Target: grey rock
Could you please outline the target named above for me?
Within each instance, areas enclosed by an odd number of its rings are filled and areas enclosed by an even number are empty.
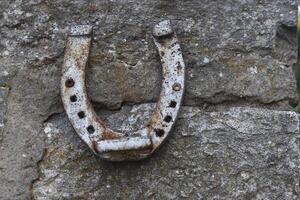
[[[68,28],[73,24],[94,24],[94,39],[87,79],[88,90],[93,101],[110,108],[117,108],[123,103],[139,103],[157,100],[160,88],[158,87],[161,77],[159,59],[152,40],[151,34],[154,24],[163,19],[171,19],[181,41],[185,61],[188,68],[187,79],[187,91],[184,105],[200,105],[205,102],[212,103],[247,99],[252,102],[269,103],[281,101],[289,101],[294,105],[297,98],[294,79],[291,66],[295,62],[296,54],[295,28],[296,6],[295,1],[280,2],[282,1],[249,1],[233,3],[229,1],[218,2],[200,1],[171,2],[158,0],[152,1],[124,1],[120,2],[106,1],[97,1],[87,2],[78,0],[73,2],[65,1],[36,1],[22,2],[16,1],[10,4],[2,2],[3,16],[0,20],[2,27],[0,48],[4,57],[11,57],[21,65],[42,68],[50,63],[60,66],[62,62],[63,52]],[[57,82],[54,88],[59,88]],[[57,67],[57,74],[61,69]]]
[[[9,88],[7,87],[0,87],[0,142],[2,139],[2,132],[3,132],[6,121],[7,104],[7,99],[9,92]],[[1,142],[0,145],[1,147]]]
[[[175,30],[179,37],[187,67],[187,85],[184,105],[199,107],[213,113],[226,113],[230,107],[243,106],[266,108],[277,110],[291,110],[297,99],[296,87],[292,66],[296,59],[297,44],[295,34],[295,25],[297,2],[292,0],[256,1],[251,0],[235,1],[196,1],[134,0],[112,1],[54,0],[50,1],[34,0],[9,0],[0,2],[0,89],[0,120],[4,125],[0,130],[0,199],[31,199],[31,190],[35,191],[35,197],[43,197],[41,187],[43,180],[38,171],[44,171],[43,166],[64,172],[58,161],[64,162],[63,157],[56,160],[53,165],[44,165],[49,156],[41,157],[46,147],[43,131],[44,123],[51,122],[57,129],[66,131],[75,145],[81,145],[70,155],[87,161],[87,170],[91,167],[88,163],[100,163],[76,138],[65,117],[57,114],[63,112],[60,96],[59,87],[64,48],[69,27],[76,24],[94,24],[94,38],[87,75],[88,93],[97,109],[118,109],[125,105],[157,101],[161,76],[159,59],[151,37],[152,28],[158,22],[164,19],[171,19]],[[274,132],[274,140],[283,140],[293,146],[282,143],[283,148],[298,148],[299,143],[292,141],[292,134],[286,134],[287,126],[281,134],[270,128],[261,137],[253,136],[263,140],[248,144],[227,133],[223,137],[225,144],[221,145],[218,156],[224,151],[224,158],[217,157],[213,159],[207,158],[199,172],[192,165],[200,165],[203,161],[195,160],[189,164],[182,163],[178,176],[172,169],[178,165],[177,158],[167,153],[159,153],[151,159],[138,164],[127,163],[115,165],[107,163],[103,166],[114,168],[110,177],[121,176],[125,192],[127,187],[131,190],[133,186],[125,186],[126,179],[141,181],[134,197],[139,194],[151,197],[153,190],[162,195],[162,198],[183,197],[191,192],[190,197],[194,197],[196,189],[200,188],[200,198],[216,195],[223,196],[223,190],[227,197],[234,195],[249,198],[240,192],[257,188],[257,198],[270,198],[275,197],[291,199],[300,192],[295,185],[294,178],[282,178],[284,173],[289,177],[294,173],[293,169],[282,172],[276,166],[281,166],[284,159],[297,160],[293,150],[281,151],[267,150],[264,139],[271,138],[270,133]],[[162,152],[171,147],[182,157],[189,157],[184,152],[175,149],[192,142],[195,138],[201,144],[202,135],[194,136],[189,134],[197,132],[202,133],[200,126],[186,128],[187,124],[181,119],[175,132],[175,137],[162,148]],[[239,169],[230,145],[231,139],[242,144],[240,148],[234,146],[235,153],[247,157],[250,168],[257,169],[254,173],[255,180],[242,181],[236,176],[230,175],[230,170]],[[79,199],[78,187],[84,195],[89,190],[91,181],[87,185],[75,178],[70,183],[70,193],[58,187],[58,194],[70,194],[72,190]],[[284,154],[286,158],[275,159],[274,166],[258,169],[254,163],[267,163],[263,160],[259,162],[264,151],[279,155]],[[180,182],[184,174],[193,170],[203,186],[194,186],[191,180]],[[130,129],[118,114],[114,115],[106,110],[107,116],[121,123],[122,130]],[[148,181],[142,178],[146,172],[139,172],[139,168],[146,169],[153,174]],[[221,167],[219,160],[226,161],[228,169],[214,168],[209,170],[209,165]],[[196,145],[198,153],[192,151],[192,147],[188,150],[201,158],[204,151],[200,151],[203,145]],[[76,173],[77,166],[71,165],[66,172]],[[102,175],[106,171],[88,170],[88,174],[94,173]],[[182,127],[185,137],[175,140]],[[234,127],[242,131],[243,121],[239,121]],[[221,185],[217,191],[213,184],[226,182],[228,186]],[[93,188],[91,192],[92,199],[98,195],[92,192],[105,190]],[[284,115],[282,122],[289,126],[288,116]],[[168,186],[165,180],[173,180],[175,187]],[[219,183],[213,181],[209,174],[214,174]],[[217,137],[223,133],[221,129],[219,134],[214,130],[213,135]],[[284,127],[276,119],[274,126]],[[250,154],[242,149],[243,145],[249,148]],[[62,151],[69,154],[68,144]],[[209,185],[211,189],[206,193],[205,185]],[[260,127],[259,118],[253,121]],[[35,183],[32,189],[32,184],[37,178],[42,180]],[[150,183],[160,177],[156,185]],[[145,185],[153,187],[149,193]],[[61,145],[66,139],[58,138]],[[151,171],[147,165],[152,166],[156,171]],[[56,185],[51,183],[50,188],[55,189]],[[198,123],[191,118],[190,124]],[[229,191],[231,184],[235,191]],[[214,123],[208,121],[206,127]],[[65,124],[57,127],[60,121]],[[141,174],[139,180],[135,175]],[[114,183],[116,189],[121,188]],[[225,180],[217,179],[224,176]],[[207,174],[201,173],[205,169]],[[276,173],[281,174],[278,179]],[[78,186],[75,191],[75,182]]]
[[[300,194],[299,180],[300,176],[300,149],[299,121],[296,113],[292,112],[243,107],[233,107],[222,112],[205,112],[198,108],[190,107],[184,107],[178,122],[173,132],[164,146],[150,159],[140,162],[110,163],[102,160],[95,156],[91,152],[75,133],[64,114],[57,115],[45,124],[44,133],[47,138],[47,151],[39,164],[40,172],[39,178],[33,185],[34,198],[38,200],[51,199],[189,199],[298,199]],[[110,127],[123,131],[134,130],[141,127],[146,122],[154,108],[154,104],[143,104],[132,108],[126,106],[119,112],[108,113],[100,112],[106,119]]]

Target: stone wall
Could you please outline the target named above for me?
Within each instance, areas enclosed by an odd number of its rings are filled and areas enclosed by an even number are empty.
[[[296,84],[293,69],[297,54],[296,27],[297,1],[265,0],[216,1],[206,0],[118,0],[72,0],[0,0],[0,194],[1,199],[183,199],[300,199],[300,145],[299,122],[297,115],[293,110],[297,101]],[[97,158],[77,136],[63,110],[59,91],[62,61],[68,28],[75,24],[90,24],[94,26],[94,36],[87,76],[88,93],[98,114],[102,116],[113,129],[123,131],[136,130],[147,122],[160,91],[161,69],[158,56],[151,37],[152,26],[163,19],[171,19],[179,38],[187,70],[186,92],[180,116],[167,142],[149,159],[139,162],[110,163]]]

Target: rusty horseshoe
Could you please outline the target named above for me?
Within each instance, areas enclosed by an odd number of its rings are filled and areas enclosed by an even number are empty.
[[[81,25],[72,27],[67,41],[62,69],[61,90],[61,94],[65,110],[70,121],[75,130],[80,137],[92,150],[97,155],[103,158],[111,161],[138,160],[145,158],[154,152],[162,143],[168,135],[177,117],[181,104],[184,92],[185,76],[185,66],[178,40],[169,20],[165,20],[155,25],[153,31],[153,39],[160,55],[163,75],[160,97],[150,120],[146,127],[129,135],[114,131],[108,128],[102,120],[97,116],[87,95],[85,83],[85,69],[88,60],[91,42],[92,26],[86,25]]]

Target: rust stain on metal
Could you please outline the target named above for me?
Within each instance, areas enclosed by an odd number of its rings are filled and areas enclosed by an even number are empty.
[[[106,129],[102,134],[103,139],[106,140],[107,138],[107,140],[119,138],[120,136],[115,133],[115,132],[108,129]]]
[[[98,151],[97,146],[97,141],[93,140],[92,141],[91,145],[92,143],[91,147],[92,145],[92,150],[98,154],[102,153]]]
[[[162,143],[166,138],[170,132],[176,120],[183,97],[185,80],[185,67],[177,37],[168,19],[157,24],[153,30],[153,36],[154,42],[158,50],[161,61],[163,74],[161,92],[154,112],[146,127],[129,135],[122,133],[116,132],[106,127],[104,121],[100,119],[95,112],[86,92],[85,79],[85,68],[88,62],[91,42],[92,27],[85,25],[72,27],[67,42],[62,70],[61,91],[64,107],[72,125],[83,141],[92,149],[94,153],[105,159],[112,161],[133,160],[137,160],[145,158],[152,154]],[[120,73],[115,76],[121,83],[126,78],[126,74]]]

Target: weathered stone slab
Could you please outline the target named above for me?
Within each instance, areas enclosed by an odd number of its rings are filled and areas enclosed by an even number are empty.
[[[9,88],[7,87],[1,87],[0,85],[0,131],[4,126],[4,124],[6,120],[7,104],[7,99],[9,92]],[[0,138],[1,140],[1,136]]]
[[[83,1],[79,0],[62,2],[54,1],[41,1],[17,2],[10,4],[1,1],[3,16],[0,20],[0,26],[2,26],[0,51],[5,60],[13,60],[21,65],[25,64],[35,68],[40,68],[42,75],[43,67],[54,63],[59,74],[68,27],[72,24],[89,24],[94,25],[94,38],[87,80],[88,91],[93,101],[105,106],[114,108],[119,107],[123,103],[142,103],[156,100],[160,89],[161,71],[158,56],[151,37],[153,25],[162,19],[169,18],[173,23],[183,48],[183,53],[188,70],[187,77],[187,91],[184,105],[198,105],[204,102],[213,103],[220,103],[224,101],[242,100],[246,99],[252,102],[269,103],[281,101],[289,101],[294,104],[297,98],[292,65],[296,59],[295,23],[296,15],[296,5],[294,1],[269,1],[265,2],[245,1],[234,4],[230,1],[217,2],[192,0],[187,2],[149,1]],[[51,95],[58,95],[59,81],[55,86],[58,92]],[[9,72],[13,69],[5,69]]]
[[[0,85],[0,149],[1,147],[1,142],[3,138],[3,132],[6,121],[7,104],[7,99],[9,92],[9,88],[7,87],[1,87]]]
[[[224,105],[229,106],[252,105],[277,109],[291,109],[288,103],[294,103],[297,98],[292,66],[296,59],[296,35],[295,22],[298,2],[290,0],[285,1],[275,0],[260,1],[246,0],[236,2],[230,1],[193,0],[185,1],[145,0],[99,1],[67,0],[63,1],[53,0],[49,1],[35,0],[0,1],[0,87],[11,88],[7,98],[0,104],[1,114],[5,125],[1,129],[0,178],[0,199],[30,199],[32,182],[37,176],[37,163],[44,147],[42,129],[44,120],[51,119],[52,114],[63,112],[60,98],[59,85],[63,55],[68,27],[74,24],[94,24],[94,39],[87,79],[88,92],[96,107],[118,108],[122,105],[150,102],[156,101],[158,95],[161,76],[159,59],[151,37],[152,26],[159,21],[168,18],[172,20],[177,34],[180,39],[187,68],[187,89],[184,104],[197,106],[208,103],[212,111],[216,108],[211,104],[217,104],[221,112],[225,110]],[[289,186],[281,186],[283,178],[276,178],[273,174],[279,170],[274,166],[264,177],[258,169],[256,180],[263,176],[267,181],[267,175],[272,175],[272,187],[259,186],[258,193],[268,194],[269,190],[282,191]],[[178,159],[170,160],[169,164],[160,165],[161,158],[153,157],[149,163],[157,164],[157,169],[171,170]],[[129,171],[128,176],[136,171],[142,175],[147,173],[136,170],[141,165],[135,164],[130,173],[131,164],[123,164]],[[173,192],[178,195],[175,191],[164,183],[165,188],[155,188],[165,192],[167,196]],[[169,171],[153,172],[153,176],[167,177]],[[91,159],[92,155],[86,149],[84,155],[77,155],[83,159]],[[194,138],[199,136],[189,136],[182,139],[187,145]],[[234,179],[239,180],[236,176],[228,176],[226,182],[231,184]],[[124,168],[108,164],[121,173],[125,173]],[[287,150],[286,157],[292,159],[294,150]],[[245,150],[236,148],[236,154],[246,155]],[[187,135],[197,131],[192,128],[191,132],[182,125]],[[138,194],[147,191],[141,183]],[[251,155],[257,162],[261,155],[255,155],[252,151]],[[57,129],[71,131],[70,126]],[[58,118],[54,117],[53,122],[56,128]],[[218,164],[219,158],[208,162]],[[90,184],[81,186],[83,192],[85,187],[91,188]],[[274,189],[277,180],[280,190]],[[227,187],[223,192],[232,195]],[[293,183],[286,179],[286,183],[292,187]],[[196,149],[200,151],[197,155],[202,153],[199,144]],[[212,188],[208,196],[217,191]],[[74,178],[75,183],[85,184]],[[192,184],[187,190],[195,190]],[[149,185],[151,180],[142,180]],[[239,184],[246,188],[245,181]],[[36,188],[35,196],[42,197],[38,193]],[[162,151],[172,143],[172,139]],[[50,166],[59,169],[60,165]],[[203,162],[192,161],[198,165]],[[62,118],[62,122],[66,123],[67,119]],[[154,184],[150,192],[155,191]],[[113,176],[118,173],[112,170]],[[190,168],[182,168],[184,172]],[[296,189],[292,194],[298,194]],[[116,120],[121,119],[117,114]],[[73,141],[77,144],[77,138]],[[274,196],[280,193],[274,192]],[[157,187],[162,186],[160,182]]]
[[[184,107],[176,127],[168,141],[154,156],[142,162],[118,163],[108,163],[94,156],[91,152],[76,135],[67,120],[65,115],[58,115],[45,124],[44,131],[47,137],[48,148],[43,159],[39,164],[40,170],[39,180],[34,183],[33,188],[34,198],[39,200],[48,199],[184,199],[298,199],[300,192],[299,182],[300,150],[299,120],[295,112],[277,111],[245,107],[234,107],[222,112],[204,112],[197,108],[189,107]],[[140,127],[149,116],[154,105],[144,104],[133,108],[125,107],[119,112],[106,114],[106,118],[111,127],[125,131],[129,131]]]

